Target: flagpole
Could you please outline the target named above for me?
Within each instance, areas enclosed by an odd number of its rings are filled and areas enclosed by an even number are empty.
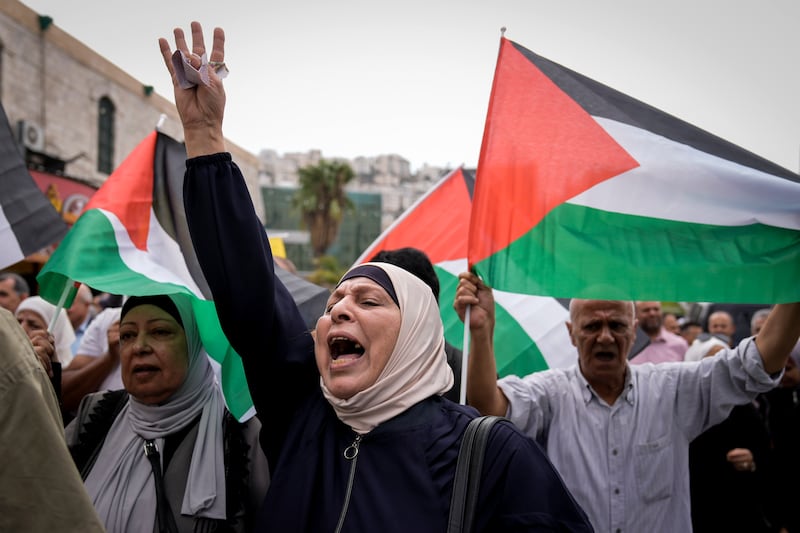
[[[470,323],[470,315],[471,305],[468,305],[465,311],[463,345],[461,367],[460,400],[460,403],[466,405],[466,398],[467,372],[469,357],[470,331],[469,325]],[[502,39],[505,37],[506,27],[502,25],[501,30],[501,40],[498,52],[498,57],[502,46]],[[472,266],[468,264],[468,269],[472,271]],[[476,186],[477,184],[477,171],[476,173]],[[468,260],[470,255],[468,251]]]
[[[466,395],[467,373],[469,354],[470,332],[469,324],[470,324],[471,305],[468,305],[465,309],[463,346],[461,366],[460,397],[460,403],[466,406]]]
[[[56,305],[56,309],[50,322],[48,326],[48,332],[52,332],[60,313],[63,308],[66,301],[73,287],[76,287],[75,283],[70,283],[70,279],[67,279],[57,304]]]

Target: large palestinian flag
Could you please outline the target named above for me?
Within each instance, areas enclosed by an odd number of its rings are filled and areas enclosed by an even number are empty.
[[[474,173],[459,168],[441,179],[439,183],[405,212],[402,216],[370,245],[356,262],[364,262],[380,251],[411,247],[424,251],[433,263],[440,282],[440,310],[448,342],[463,350],[463,325],[453,309],[458,274],[467,270],[466,253]],[[567,310],[555,299],[494,290],[496,309],[495,345],[498,371],[501,376],[512,374],[521,376],[540,370],[573,364],[577,357],[566,330]]]
[[[26,257],[60,240],[67,232],[67,226],[53,206],[37,186],[34,180],[26,168],[4,110],[0,103],[0,269],[21,261]]]
[[[800,176],[667,114],[539,56],[502,37],[477,173],[470,230],[469,263],[497,289],[564,298],[571,297],[745,303],[800,301]]]
[[[186,156],[184,145],[159,132],[154,132],[142,141],[94,195],[79,218],[39,274],[40,295],[56,304],[73,281],[80,281],[98,290],[125,295],[145,295],[183,293],[193,296],[193,306],[204,345],[210,356],[221,365],[221,381],[228,409],[239,419],[247,418],[253,411],[240,359],[230,346],[220,326],[210,292],[197,262],[186,223],[182,190]]]

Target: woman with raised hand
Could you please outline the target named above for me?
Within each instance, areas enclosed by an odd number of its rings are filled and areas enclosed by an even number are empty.
[[[121,371],[124,390],[89,394],[81,403],[76,417],[67,428],[67,443],[100,518],[109,532],[143,532],[250,531],[255,514],[254,508],[264,496],[268,482],[267,466],[257,442],[259,424],[257,418],[240,425],[227,410],[215,374],[203,346],[189,297],[177,295],[129,297],[121,309],[119,332]]]
[[[297,532],[446,531],[459,448],[465,428],[478,412],[441,397],[454,381],[444,353],[443,327],[432,291],[414,275],[387,263],[369,263],[351,268],[334,290],[312,338],[286,288],[275,278],[269,242],[253,208],[241,173],[225,149],[222,128],[225,94],[219,73],[226,72],[224,50],[225,34],[216,27],[210,54],[205,48],[201,25],[193,21],[191,50],[181,29],[175,29],[175,53],[166,39],[159,39],[163,58],[175,84],[175,98],[184,128],[188,158],[184,189],[186,213],[196,253],[212,292],[223,329],[242,359],[257,412],[266,422],[260,439],[270,465],[271,485],[259,515],[256,531]],[[481,477],[473,531],[591,531],[591,526],[538,445],[507,423],[496,424],[489,437]]]

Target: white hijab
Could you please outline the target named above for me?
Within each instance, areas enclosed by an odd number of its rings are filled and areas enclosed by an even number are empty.
[[[55,341],[55,350],[57,358],[63,368],[67,368],[73,357],[71,346],[75,339],[74,330],[67,316],[66,311],[61,309],[51,332]],[[20,311],[27,310],[34,312],[42,318],[46,327],[48,327],[57,309],[56,307],[43,299],[39,296],[33,296],[23,299],[15,311],[15,313],[18,318]]]
[[[385,263],[366,263],[382,269],[388,276],[393,286],[401,313],[401,325],[397,341],[385,367],[373,385],[345,400],[332,395],[321,380],[322,391],[340,419],[360,434],[367,433],[380,424],[400,414],[421,401],[435,394],[441,395],[452,387],[454,378],[446,358],[444,333],[438,305],[430,288],[417,277],[405,270],[394,265]]]
[[[219,387],[201,340],[189,298],[182,295],[169,295],[179,311],[186,336],[189,359],[189,368],[184,384],[162,405],[146,405],[131,397],[111,427],[96,461],[85,482],[86,488],[107,531],[135,533],[153,533],[156,516],[156,494],[151,465],[143,452],[144,439],[154,439],[163,460],[164,438],[186,427],[201,413],[181,509],[181,514],[219,519],[226,518],[226,509],[222,421],[224,404]]]

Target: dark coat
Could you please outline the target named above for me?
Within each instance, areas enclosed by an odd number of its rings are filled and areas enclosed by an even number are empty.
[[[260,515],[258,531],[333,532],[347,504],[342,532],[445,532],[458,450],[465,427],[478,413],[471,407],[461,406],[440,397],[429,398],[363,436],[355,459],[345,458],[345,450],[356,441],[356,434],[339,419],[320,391],[312,339],[287,290],[273,275],[273,264],[267,237],[253,210],[241,173],[226,153],[187,160],[184,194],[187,217],[197,255],[214,297],[221,324],[234,349],[242,356],[251,394],[263,426],[261,440],[270,465],[271,484]],[[477,508],[476,531],[592,531],[587,518],[573,499],[539,446],[509,423],[496,424],[488,442]],[[351,484],[349,504],[344,503]]]

